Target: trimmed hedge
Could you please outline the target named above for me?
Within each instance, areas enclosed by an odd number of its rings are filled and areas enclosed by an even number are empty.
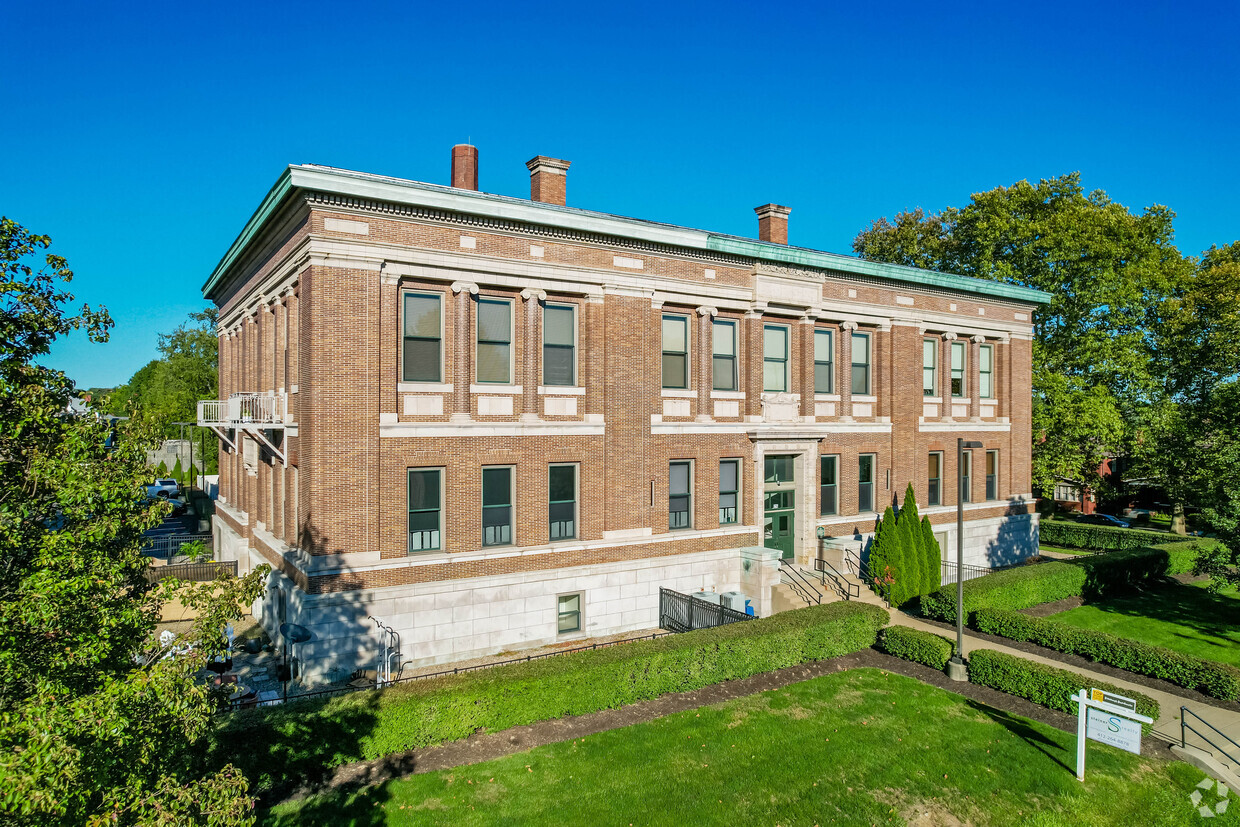
[[[1187,655],[1165,648],[1146,644],[1098,631],[1082,629],[1052,620],[1031,617],[1014,611],[997,609],[978,609],[974,615],[974,626],[978,631],[1018,641],[1031,642],[1057,651],[1076,655],[1150,677],[1157,678],[1224,700],[1240,700],[1240,669]]]
[[[1039,535],[1042,542],[1052,546],[1110,551],[1117,550],[1127,550],[1162,544],[1170,538],[1167,533],[1079,523],[1067,520],[1044,520],[1039,523]]]
[[[899,658],[931,667],[942,671],[953,654],[955,647],[954,642],[940,635],[925,631],[902,626],[890,626],[881,631],[876,649]]]
[[[335,766],[463,738],[482,730],[497,731],[545,720],[590,713],[812,661],[832,658],[872,647],[890,616],[880,608],[862,603],[838,602],[784,613],[762,619],[451,676],[410,682],[379,691],[373,690],[233,713],[213,735],[209,761],[216,766],[230,762],[244,771],[257,791],[323,779]]]
[[[1196,555],[1196,542],[1188,541],[1067,561],[1048,562],[1002,570],[964,583],[964,605],[967,621],[971,626],[973,613],[983,608],[1016,610],[1071,597],[1082,596],[1092,599],[1148,586],[1160,577],[1190,572]],[[956,608],[956,584],[949,584],[922,598],[921,611],[925,617],[954,623]]]
[[[993,650],[979,649],[971,652],[968,661],[968,673],[970,682],[1024,698],[1040,705],[1073,715],[1077,714],[1076,705],[1069,701],[1079,690],[1093,688],[1133,698],[1136,702],[1136,711],[1158,721],[1160,710],[1158,702],[1138,692],[1093,680],[1067,670],[1060,669]],[[1142,725],[1148,733],[1149,725]]]

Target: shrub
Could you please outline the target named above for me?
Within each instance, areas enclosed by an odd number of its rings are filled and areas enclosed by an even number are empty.
[[[401,684],[379,691],[363,691],[326,699],[311,699],[231,714],[213,737],[212,759],[215,764],[231,762],[243,770],[258,790],[324,778],[334,766],[463,738],[480,730],[496,731],[539,721],[589,713],[811,661],[831,658],[871,647],[890,616],[878,607],[860,603],[838,602],[779,614],[773,617],[462,674]]]
[[[937,669],[943,670],[955,651],[954,643],[945,637],[929,632],[902,626],[890,626],[881,631],[876,648],[890,655]]]
[[[1240,670],[1226,665],[1190,656],[1168,649],[1122,638],[1104,632],[1082,629],[1052,620],[1030,617],[1014,611],[997,609],[980,609],[974,613],[974,626],[978,631],[1020,641],[1030,642],[1061,652],[1073,654],[1150,677],[1162,679],[1216,698],[1227,700],[1240,700]]]
[[[1091,599],[1149,586],[1161,577],[1191,571],[1195,553],[1193,542],[1179,542],[1125,552],[1117,552],[1074,560],[1043,563],[1002,570],[964,583],[964,608],[968,622],[972,625],[972,613],[981,608],[1011,609],[1016,610],[1071,597],[1083,596]],[[921,599],[921,611],[924,616],[948,622],[955,621],[956,588],[952,583]]]
[[[968,661],[968,673],[970,682],[1024,698],[1040,705],[1070,714],[1077,714],[1076,705],[1070,702],[1070,698],[1082,689],[1094,688],[1133,698],[1136,702],[1136,711],[1157,721],[1160,709],[1156,701],[1140,693],[1091,679],[1070,671],[1056,668],[1004,653],[991,650],[980,649],[971,652]]]
[[[1039,526],[1040,541],[1049,545],[1070,548],[1103,550],[1107,551],[1133,549],[1159,544],[1167,541],[1169,535],[1159,532],[1145,531],[1115,527],[1084,524],[1066,520],[1043,520]]]

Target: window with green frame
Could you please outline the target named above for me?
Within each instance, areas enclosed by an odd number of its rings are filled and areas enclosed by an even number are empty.
[[[426,382],[437,383],[442,381],[442,331],[441,298],[440,294],[404,293],[403,301],[402,382]]]
[[[681,529],[690,528],[692,523],[691,514],[691,463],[687,461],[674,461],[669,464],[669,529]]]
[[[481,298],[477,300],[477,332],[476,373],[478,383],[511,384],[512,368],[511,364],[512,348],[512,305],[509,300]]]
[[[994,398],[993,371],[993,347],[989,345],[981,345],[979,349],[979,398]]]
[[[938,395],[937,380],[938,340],[933,339],[923,339],[923,395],[929,397]]]
[[[546,305],[543,309],[543,385],[548,386],[574,386],[576,381],[575,370],[576,343],[575,328],[575,307],[570,305]]]
[[[855,395],[870,395],[870,388],[871,343],[869,334],[861,333],[853,333],[851,339],[851,393]]]
[[[438,550],[441,546],[441,481],[442,469],[428,469],[414,468],[407,471],[408,536],[407,552],[412,553],[433,550]]]
[[[513,469],[507,465],[502,467],[484,467],[482,471],[482,508],[483,546],[507,545],[513,543],[513,494],[512,489]]]
[[[966,384],[965,377],[966,355],[966,343],[954,340],[951,344],[951,397],[964,397]]]
[[[834,342],[833,331],[825,329],[816,329],[814,333],[814,386],[815,393],[829,394],[834,392]]]
[[[865,513],[874,511],[875,463],[876,456],[872,454],[861,454],[858,459],[858,512]]]
[[[688,318],[680,315],[663,315],[662,320],[662,352],[661,361],[662,387],[670,389],[688,389],[688,362],[689,358],[688,337]]]
[[[988,501],[994,500],[998,498],[998,450],[988,450],[985,455],[986,465],[985,498]]]
[[[560,635],[580,631],[582,627],[581,620],[581,593],[567,595],[562,595],[557,598],[558,621],[557,630]]]
[[[725,391],[736,391],[736,326],[734,322],[725,320],[715,320],[712,324],[712,381],[714,390]]]
[[[738,523],[739,459],[726,459],[720,461],[719,510],[719,521],[721,525]]]
[[[838,510],[838,481],[837,477],[839,456],[835,455],[825,455],[820,457],[820,515],[835,515]]]
[[[928,493],[927,504],[934,506],[941,505],[942,472],[943,456],[942,452],[930,452],[928,460]]]
[[[786,392],[788,388],[788,327],[776,325],[764,325],[763,378],[763,390],[767,392]]]
[[[549,536],[552,541],[576,538],[577,534],[577,464],[556,464],[549,466],[548,480],[549,484]]]

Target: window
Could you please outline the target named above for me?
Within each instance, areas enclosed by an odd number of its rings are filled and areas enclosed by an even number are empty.
[[[982,345],[979,349],[979,398],[994,398],[993,375],[993,345]]]
[[[837,513],[838,507],[838,488],[837,484],[838,456],[820,456],[820,515],[832,515]]]
[[[1080,498],[1080,490],[1075,486],[1068,483],[1056,483],[1054,490],[1054,500],[1077,502]]]
[[[994,450],[986,451],[986,487],[985,500],[994,500],[998,498],[998,451]]]
[[[507,545],[512,543],[513,519],[513,475],[511,467],[484,467],[482,471],[482,510],[483,546]]]
[[[938,344],[936,340],[930,339],[923,339],[923,395],[928,397],[937,395],[937,372]]]
[[[734,458],[720,461],[719,508],[719,521],[721,525],[738,523],[739,461]]]
[[[512,307],[510,301],[498,299],[479,299],[477,319],[477,382],[484,383],[511,384]]]
[[[858,395],[868,395],[870,391],[870,334],[852,333],[851,369],[851,393]]]
[[[669,470],[669,528],[674,529],[690,528],[691,524],[691,463],[687,461],[675,461],[670,463]]]
[[[581,631],[581,593],[568,595],[562,595],[557,598],[558,618],[558,633],[563,634]]]
[[[763,390],[769,392],[785,392],[788,388],[787,374],[788,352],[788,329],[782,326],[766,325],[764,331],[763,382]]]
[[[833,332],[829,330],[815,330],[814,337],[814,393],[833,394],[834,355],[833,340]]]
[[[662,316],[662,388],[688,388],[688,320],[685,316],[666,315]]]
[[[408,553],[440,549],[441,545],[440,525],[441,515],[441,469],[409,469],[408,474]]]
[[[943,454],[939,452],[930,452],[928,466],[928,505],[941,505],[942,498],[941,493],[942,469]]]
[[[870,512],[874,511],[874,476],[875,454],[863,454],[859,456],[858,497],[858,512]]]
[[[952,341],[951,346],[951,397],[963,397],[965,393],[965,374],[966,342]]]
[[[963,454],[961,472],[961,502],[971,502],[971,479],[972,451],[964,451]]]
[[[403,300],[404,308],[402,358],[402,382],[430,382],[437,383],[442,381],[442,330],[441,297],[437,294],[405,293]]]
[[[577,508],[577,464],[558,464],[549,466],[549,536],[551,541],[576,538]]]
[[[736,345],[735,324],[730,321],[716,321],[712,325],[712,362],[713,390],[732,391],[736,390]]]
[[[793,457],[786,455],[768,456],[764,458],[764,482],[774,484],[794,482],[794,473]]]
[[[543,310],[543,385],[548,386],[572,386],[576,384],[575,367],[575,310],[574,306],[554,305],[546,305]]]

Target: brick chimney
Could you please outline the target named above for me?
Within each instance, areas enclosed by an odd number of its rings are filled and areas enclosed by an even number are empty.
[[[791,211],[789,207],[770,203],[754,208],[759,218],[759,237],[761,241],[788,245],[788,216]]]
[[[478,191],[478,150],[475,146],[467,144],[459,144],[452,147],[451,187]]]
[[[545,203],[566,205],[566,173],[570,165],[569,161],[539,155],[525,163],[531,174],[531,200]]]

